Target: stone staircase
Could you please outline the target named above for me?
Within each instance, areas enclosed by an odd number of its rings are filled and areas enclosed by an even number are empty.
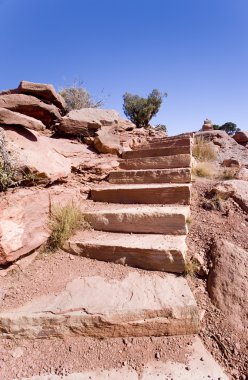
[[[14,310],[9,310],[0,314],[0,331],[6,337],[44,338],[74,336],[83,336],[100,338],[158,336],[197,334],[200,328],[200,314],[193,295],[185,279],[182,275],[185,269],[187,222],[190,214],[191,142],[190,135],[172,138],[156,139],[144,145],[136,146],[132,151],[123,153],[120,163],[121,170],[109,173],[109,185],[101,185],[91,190],[91,198],[84,210],[85,217],[94,229],[87,231],[80,231],[67,242],[64,249],[71,254],[124,265],[123,270],[124,277],[110,279],[106,276],[85,276],[82,268],[82,276],[67,283],[66,288],[55,294],[38,297]],[[225,376],[211,357],[208,370],[213,380],[216,374]],[[201,357],[207,358],[208,353],[201,347]],[[174,371],[175,378],[182,379],[187,375],[179,376],[179,372]],[[162,375],[168,372],[159,370],[155,370]],[[204,374],[199,380],[207,378]]]

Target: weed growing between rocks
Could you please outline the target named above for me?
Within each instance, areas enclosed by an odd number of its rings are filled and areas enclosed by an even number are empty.
[[[196,276],[196,274],[199,268],[199,266],[196,260],[192,259],[187,259],[185,263],[185,267],[184,274],[185,278],[186,276],[190,276],[192,277]]]
[[[199,164],[198,162],[196,166],[192,168],[192,173],[194,176],[201,177],[205,177],[209,178],[214,176],[214,170],[212,166],[208,163],[204,162],[200,162]]]
[[[54,206],[51,211],[49,223],[50,236],[47,242],[45,249],[52,252],[58,249],[63,247],[64,243],[79,229],[89,229],[90,227],[89,223],[85,220],[84,216],[79,207],[79,206],[72,202],[62,207],[58,206]]]
[[[192,151],[193,156],[198,160],[201,161],[214,161],[216,158],[216,152],[212,143],[207,141],[202,137],[200,136],[201,137],[196,137],[194,143]]]

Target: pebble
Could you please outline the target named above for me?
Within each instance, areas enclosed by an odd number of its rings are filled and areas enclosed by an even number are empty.
[[[155,354],[155,357],[158,361],[160,358],[160,353],[157,351]]]

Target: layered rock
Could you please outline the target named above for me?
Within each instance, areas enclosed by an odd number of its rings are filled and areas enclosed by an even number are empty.
[[[12,126],[19,127],[19,126],[33,130],[37,131],[41,131],[45,129],[45,125],[39,120],[36,119],[32,117],[27,116],[17,112],[14,112],[8,109],[4,108],[0,108],[0,125],[5,126]]]
[[[42,100],[47,103],[52,104],[59,108],[62,113],[65,113],[66,110],[66,106],[65,101],[61,95],[56,92],[52,84],[47,84],[35,83],[27,81],[21,81],[17,90],[20,94],[32,95],[41,100]]]
[[[55,105],[47,104],[35,97],[30,95],[18,94],[9,94],[1,95],[0,93],[0,108],[5,108],[10,110],[16,112],[32,117],[41,121],[45,126],[49,128],[53,126],[57,122],[62,118],[58,109]]]
[[[48,225],[49,211],[54,204],[65,204],[72,201],[78,201],[80,198],[80,193],[78,189],[70,188],[55,187],[49,190],[27,189],[19,189],[2,196],[0,200],[1,217],[0,222],[0,265],[5,265],[12,262],[36,249],[46,241],[49,235]]]
[[[61,121],[57,128],[59,132],[62,132],[66,134],[73,135],[79,134],[83,136],[94,136],[97,130],[104,126],[117,126],[119,118],[119,114],[113,110],[106,110],[94,108],[83,108],[79,110],[74,110],[68,113]]]

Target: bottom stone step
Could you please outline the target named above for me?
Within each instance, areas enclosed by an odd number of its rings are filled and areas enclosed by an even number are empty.
[[[90,231],[86,230],[78,233],[73,237],[64,245],[64,249],[70,253],[89,258],[104,261],[117,263],[153,271],[159,271],[177,273],[183,273],[185,269],[185,257],[187,248],[184,235],[178,236],[150,234],[133,234],[108,232]]]
[[[88,379],[97,380],[119,380],[123,379],[128,380],[169,380],[173,379],[178,380],[228,380],[228,377],[220,366],[206,349],[198,337],[194,337],[191,344],[186,347],[178,347],[177,357],[166,360],[163,357],[161,361],[151,361],[146,363],[141,373],[130,367],[128,365],[122,368],[115,368],[107,370],[99,369],[77,373],[72,373],[65,376],[52,375],[36,376],[29,378],[22,378],[22,380],[90,380]]]
[[[0,330],[2,337],[21,338],[39,338],[62,337],[77,335],[95,337],[155,336],[193,334],[199,332],[199,312],[193,295],[185,279],[171,274],[161,276],[156,274],[149,274],[133,271],[123,278],[119,279],[111,279],[100,276],[93,276],[76,278],[55,294],[51,294],[38,297],[14,310],[9,310],[0,314]]]

